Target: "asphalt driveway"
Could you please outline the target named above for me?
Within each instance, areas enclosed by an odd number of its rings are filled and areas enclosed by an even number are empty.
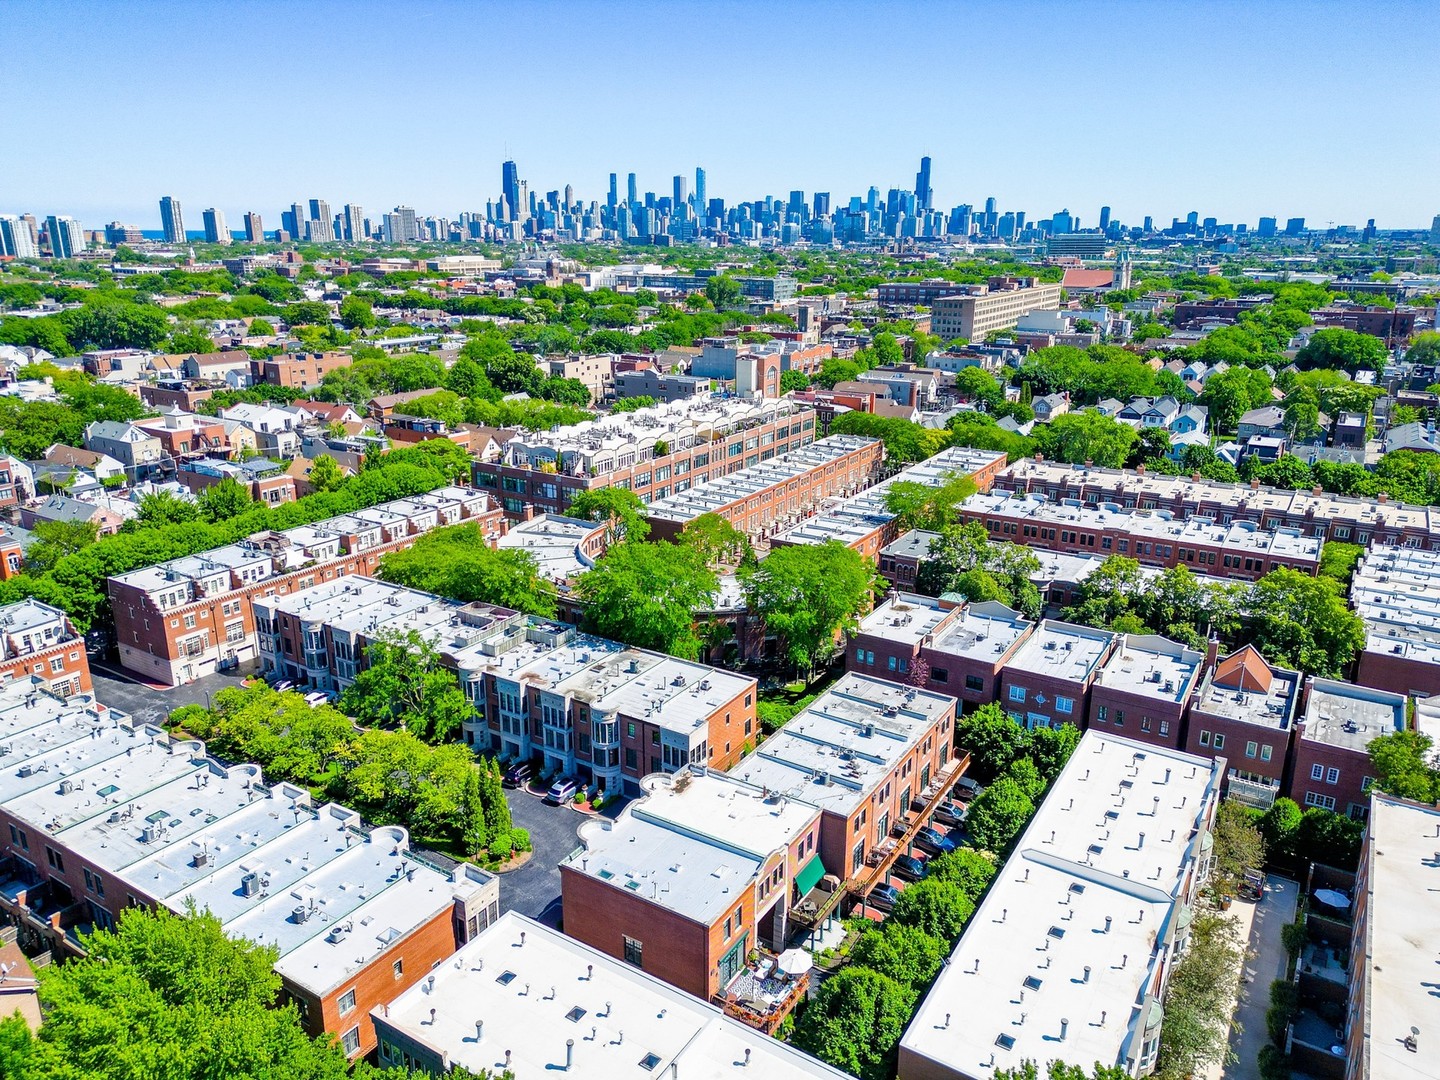
[[[173,710],[189,704],[208,705],[215,692],[222,689],[242,685],[242,678],[231,674],[213,674],[191,683],[171,688],[160,688],[142,681],[117,667],[96,661],[92,654],[90,663],[94,692],[99,701],[124,711],[138,721],[160,724]]]
[[[553,927],[560,923],[560,874],[557,864],[579,846],[577,829],[588,817],[566,806],[552,806],[523,789],[507,790],[514,824],[530,831],[534,854],[524,867],[503,875],[501,879],[501,911],[515,910]]]

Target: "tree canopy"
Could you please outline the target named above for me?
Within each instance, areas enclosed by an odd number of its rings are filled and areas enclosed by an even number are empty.
[[[785,545],[775,549],[755,567],[742,570],[740,578],[749,609],[763,620],[768,633],[774,633],[783,643],[786,657],[797,668],[807,672],[834,651],[836,635],[849,626],[870,601],[876,577],[872,562],[836,540],[817,545]]]
[[[379,576],[384,580],[463,601],[489,603],[544,617],[553,617],[557,612],[555,586],[541,575],[533,555],[522,549],[492,549],[478,522],[465,522],[427,532],[408,548],[386,554],[380,561]]]
[[[584,625],[593,632],[641,648],[653,649],[691,660],[699,656],[702,644],[695,630],[695,611],[712,605],[719,588],[719,579],[700,552],[691,546],[630,540],[612,546],[590,570],[580,575],[574,585],[575,595],[585,604]]]

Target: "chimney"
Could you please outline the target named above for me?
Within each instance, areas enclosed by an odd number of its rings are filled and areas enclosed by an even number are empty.
[[[475,1024],[475,1042],[480,1042],[483,1036],[483,1020],[476,1019]]]
[[[1088,459],[1088,458],[1084,460],[1084,465],[1087,469],[1093,467],[1093,459]]]
[[[1200,482],[1202,478],[1202,474],[1197,471],[1191,474],[1191,478],[1192,482],[1196,483]]]
[[[1213,669],[1217,662],[1218,658],[1219,640],[1213,630],[1207,642],[1205,664],[1207,669]],[[1169,777],[1167,769],[1167,782]]]
[[[1321,496],[1323,493],[1323,488],[1319,485],[1314,485],[1311,492],[1313,496]]]
[[[1259,490],[1260,486],[1261,486],[1259,478],[1255,478],[1250,481],[1250,487],[1252,491]]]
[[[1388,496],[1386,492],[1382,491],[1377,494],[1377,503],[1384,504],[1388,501]]]
[[[1144,476],[1146,473],[1146,468],[1144,464],[1139,464],[1136,468],[1136,472],[1137,476]]]
[[[1038,452],[1034,456],[1035,462],[1040,463],[1044,462],[1043,454]]]
[[[1139,834],[1137,846],[1137,849],[1143,849],[1145,838],[1145,834],[1142,830]],[[1108,918],[1107,923],[1108,925]]]
[[[566,1050],[565,1071],[570,1071],[573,1063],[573,1055],[574,1039],[566,1039]]]

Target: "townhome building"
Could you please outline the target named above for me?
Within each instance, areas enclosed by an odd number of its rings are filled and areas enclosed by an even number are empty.
[[[1374,774],[1368,751],[1369,744],[1378,737],[1411,729],[1407,716],[1407,698],[1401,694],[1310,676],[1305,683],[1301,718],[1296,724],[1290,796],[1304,808],[1316,806],[1355,818],[1363,818],[1368,810]]]
[[[62,698],[92,691],[92,684],[85,642],[64,611],[29,598],[0,607],[0,684],[35,680],[53,694]]]
[[[1081,726],[1090,713],[1090,694],[1103,666],[1115,649],[1119,636],[1109,631],[1047,619],[1042,621],[1010,656],[1001,673],[999,702],[1011,718],[1029,728],[1058,726],[1066,722]],[[1103,717],[1095,716],[1109,723],[1112,719],[1108,712]]]
[[[284,595],[350,574],[373,574],[383,554],[410,545],[419,535],[441,525],[475,520],[490,537],[503,531],[502,515],[487,495],[469,488],[447,487],[408,499],[397,500],[351,514],[284,531],[258,533],[237,543],[111,577],[107,582],[121,664],[129,670],[169,686],[190,682],[210,672],[259,663],[252,602],[258,595]]]
[[[413,850],[406,830],[397,826],[366,828],[359,813],[335,804],[317,805],[305,787],[267,780],[257,765],[225,765],[210,757],[199,740],[177,738],[80,693],[62,701],[27,680],[0,686],[0,737],[8,749],[8,766],[0,776],[0,860],[8,887],[0,892],[0,914],[18,928],[22,946],[64,958],[84,954],[85,935],[93,928],[112,929],[128,907],[163,907],[183,914],[191,905],[216,915],[228,934],[276,949],[283,1001],[293,1002],[308,1033],[334,1036],[353,1061],[375,1049],[370,1011],[421,979],[499,915],[498,879],[472,864],[442,872]]]

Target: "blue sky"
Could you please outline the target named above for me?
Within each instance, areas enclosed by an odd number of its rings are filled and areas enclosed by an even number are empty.
[[[237,228],[244,210],[259,209],[270,229],[293,198],[361,203],[372,216],[398,203],[452,217],[498,193],[501,161],[513,156],[533,191],[574,185],[578,197],[604,199],[610,171],[639,173],[640,191],[669,192],[672,175],[706,166],[710,195],[733,200],[829,189],[836,204],[869,188],[912,187],[920,155],[931,155],[937,206],[997,201],[1041,218],[1065,206],[1091,226],[1104,203],[1124,222],[1188,213],[1253,223],[1260,214],[1386,227],[1427,226],[1440,205],[1440,1],[1034,2],[653,2],[225,0],[192,2],[0,0],[0,39],[10,43],[0,76],[7,131],[0,163],[0,212],[73,213],[94,228],[113,218],[158,228],[158,196],[175,194],[195,229],[203,207],[219,205]]]

